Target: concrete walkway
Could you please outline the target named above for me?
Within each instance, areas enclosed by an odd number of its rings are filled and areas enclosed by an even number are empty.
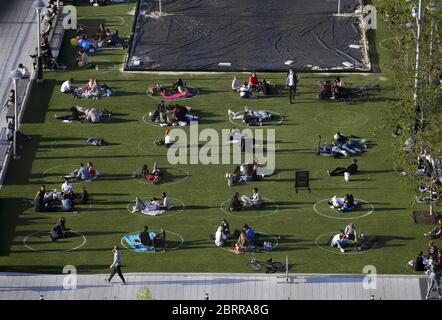
[[[76,289],[64,289],[64,284],[70,284],[66,275],[40,275],[12,273],[0,273],[0,299],[27,300],[39,300],[41,295],[45,300],[97,300],[134,299],[139,289],[144,286],[148,286],[155,300],[203,300],[207,292],[210,300],[303,300],[307,299],[322,300],[369,300],[373,294],[375,299],[390,300],[420,300],[425,297],[426,283],[425,277],[400,275],[378,275],[376,281],[376,289],[364,289],[363,284],[365,275],[312,275],[302,274],[290,275],[288,283],[283,275],[269,275],[264,273],[250,274],[232,274],[198,273],[179,274],[171,273],[136,273],[124,274],[129,284],[124,286],[116,274],[112,284],[107,284],[104,280],[107,275],[77,275]],[[436,299],[437,295],[434,291],[432,297]]]
[[[0,103],[2,107],[7,98],[8,91],[13,87],[12,81],[8,76],[10,71],[17,67],[19,63],[23,63],[31,72],[32,68],[32,59],[28,56],[35,53],[37,33],[36,24],[36,13],[32,6],[32,0],[23,0],[21,1],[0,1],[0,96]],[[6,109],[0,109],[0,127],[7,126],[5,117],[6,113]]]

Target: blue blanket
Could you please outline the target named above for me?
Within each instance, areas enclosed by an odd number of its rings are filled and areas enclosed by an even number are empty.
[[[140,242],[139,233],[132,233],[123,237],[123,239],[130,248],[131,249],[137,252],[154,251],[154,247],[152,246],[146,246],[144,245]],[[152,240],[156,235],[155,232],[149,232],[149,236]]]

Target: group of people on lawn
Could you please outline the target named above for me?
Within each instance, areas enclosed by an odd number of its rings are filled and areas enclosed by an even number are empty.
[[[241,230],[236,230],[232,233],[231,233],[229,224],[225,218],[218,227],[214,239],[215,244],[219,247],[223,247],[229,239],[237,239],[234,248],[229,250],[235,253],[241,253],[255,250],[254,245],[256,233],[248,224],[244,224]]]

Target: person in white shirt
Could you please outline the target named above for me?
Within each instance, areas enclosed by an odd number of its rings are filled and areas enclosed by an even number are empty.
[[[241,86],[241,85],[238,79],[237,80],[237,76],[235,75],[232,81],[231,87],[233,91],[238,91],[238,90]]]
[[[167,196],[166,192],[163,192],[161,198],[162,198],[162,202],[158,207],[163,210],[169,210],[173,208],[172,201],[171,203],[170,197]]]
[[[294,101],[296,93],[298,80],[298,76],[296,72],[291,68],[290,68],[288,73],[287,74],[286,83],[286,87],[289,88],[289,101],[291,105]]]
[[[74,89],[76,89],[72,86],[72,82],[75,80],[72,78],[62,83],[61,88],[61,92],[65,94],[73,93]]]
[[[121,254],[118,246],[116,244],[112,250],[114,259],[112,264],[110,265],[110,269],[112,269],[112,271],[109,277],[104,280],[109,283],[110,283],[114,275],[117,273],[122,281],[123,284],[126,284],[126,282],[123,275],[121,271]]]
[[[349,244],[349,240],[345,237],[345,233],[344,230],[340,230],[340,232],[334,236],[330,244],[333,247],[338,247],[338,248],[343,254],[345,251],[343,248],[348,246]]]
[[[224,244],[225,240],[223,236],[223,227],[221,226],[219,226],[215,234],[215,245],[222,247]]]
[[[253,193],[252,198],[249,197],[244,195],[241,197],[241,201],[244,203],[245,203],[251,207],[258,208],[262,206],[262,199],[259,193],[257,188],[253,188]]]
[[[73,188],[71,184],[69,183],[68,179],[65,179],[64,183],[62,184],[61,189],[62,193],[67,194],[65,195],[69,195],[73,193]]]
[[[252,91],[250,86],[245,82],[238,90],[240,93],[240,97],[243,98],[251,98],[252,96]]]

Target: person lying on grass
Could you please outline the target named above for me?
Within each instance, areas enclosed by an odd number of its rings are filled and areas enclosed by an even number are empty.
[[[167,196],[166,192],[163,192],[160,198],[153,197],[150,201],[144,201],[141,199],[137,197],[135,201],[135,205],[133,208],[132,213],[139,212],[160,211],[169,210],[173,209],[173,205],[171,201],[170,197]]]
[[[51,241],[55,241],[59,239],[67,238],[71,236],[70,228],[66,228],[66,219],[62,216],[55,225],[51,228],[50,235],[50,239]]]
[[[166,146],[164,147],[168,148],[175,142],[173,142],[170,134],[170,130],[168,128],[165,132],[165,135],[163,139],[156,139],[154,140],[154,144],[161,146]]]
[[[111,118],[113,112],[106,109],[89,108],[78,106],[74,106],[69,109],[72,114],[59,116],[55,115],[55,118],[59,120],[74,121],[78,121],[85,120],[91,123],[100,123],[104,117]]]
[[[357,159],[353,159],[351,163],[351,164],[346,167],[338,167],[330,171],[331,170],[327,170],[327,174],[330,176],[335,176],[342,175],[346,172],[350,173],[352,175],[358,172],[358,170]]]
[[[270,120],[273,118],[271,113],[264,110],[261,110],[255,111],[245,106],[244,111],[245,112],[234,112],[229,109],[228,111],[228,115],[232,117],[232,119],[237,120],[243,120],[243,122],[250,126],[262,126],[262,122],[265,121]]]
[[[333,144],[346,151],[350,154],[354,155],[362,152],[362,150],[367,148],[367,144],[368,140],[366,139],[356,138],[352,136],[349,138],[345,136],[339,132],[336,132],[336,133],[333,138],[334,138],[334,142]]]
[[[358,202],[354,200],[354,198],[352,194],[345,194],[345,196],[341,198],[342,197],[336,197],[336,195],[327,202],[330,204],[330,208],[335,209],[342,212],[349,212],[353,211],[358,203]]]
[[[244,194],[241,198],[242,203],[249,206],[253,208],[260,208],[262,205],[262,200],[261,196],[258,192],[258,190],[255,186],[252,190],[252,196],[251,198],[245,195]]]
[[[145,163],[141,170],[140,174],[135,174],[134,177],[141,177],[154,184],[159,184],[160,180],[161,182],[162,175],[161,171],[158,166],[156,161],[154,162],[152,171],[150,173],[148,167]]]
[[[184,126],[189,125],[191,121],[196,121],[200,118],[190,112],[191,108],[190,106],[182,106],[177,104],[171,105],[165,105],[163,100],[157,106],[155,110],[149,113],[150,118],[152,122],[158,123],[162,126]]]

